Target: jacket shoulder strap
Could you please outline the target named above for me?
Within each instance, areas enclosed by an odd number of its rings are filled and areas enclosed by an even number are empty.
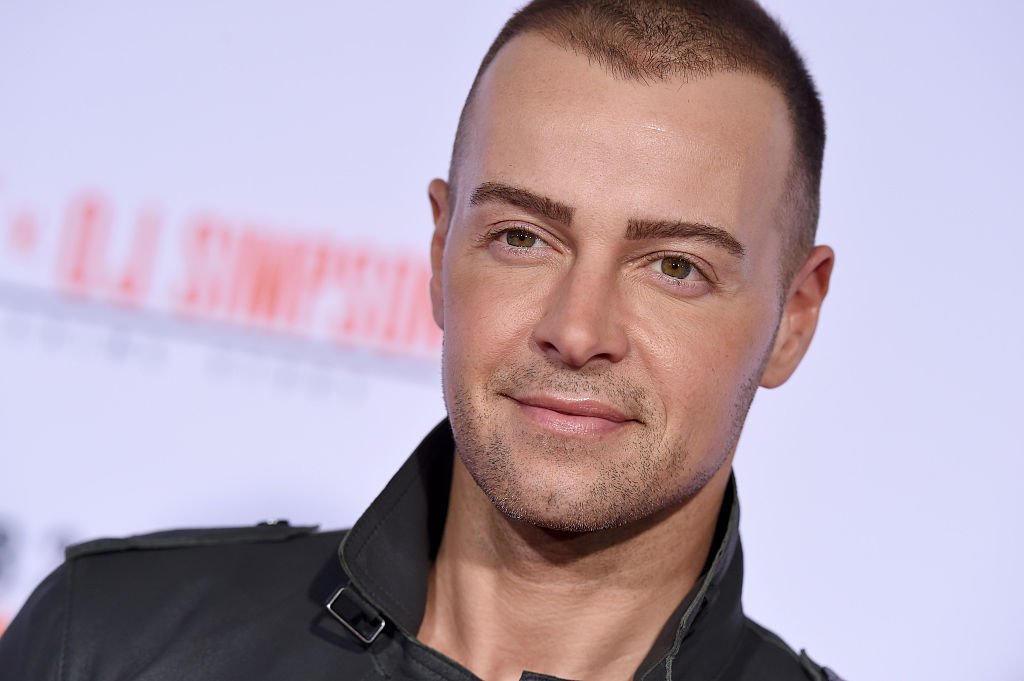
[[[252,526],[185,529],[177,529],[118,538],[102,538],[69,546],[65,551],[65,558],[69,561],[86,556],[127,551],[172,549],[227,544],[277,542],[314,533],[319,526],[292,526],[286,521],[272,521]]]

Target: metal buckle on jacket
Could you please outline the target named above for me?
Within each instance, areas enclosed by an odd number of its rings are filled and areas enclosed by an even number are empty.
[[[345,586],[341,586],[334,593],[325,605],[329,613],[343,625],[357,638],[364,644],[369,645],[373,643],[385,628],[385,621],[356,591]],[[358,621],[354,622],[351,620],[361,620],[371,626],[367,628],[357,626]],[[351,612],[340,612],[336,610],[346,604],[351,607],[345,609]],[[340,604],[339,601],[344,594],[345,597]]]

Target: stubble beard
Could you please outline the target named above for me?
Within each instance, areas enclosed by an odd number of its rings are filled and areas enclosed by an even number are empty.
[[[442,359],[445,399],[456,444],[456,452],[475,481],[496,508],[508,518],[552,531],[586,533],[620,527],[687,501],[697,494],[730,456],[737,443],[745,417],[754,396],[764,364],[743,383],[729,420],[730,428],[723,447],[707,456],[693,457],[688,436],[682,436],[671,442],[663,441],[658,413],[646,389],[605,370],[568,370],[548,364],[502,368],[491,376],[485,387],[484,400],[477,399],[454,377],[447,375],[447,360],[443,349]],[[643,422],[626,426],[634,431],[622,441],[621,450],[601,453],[593,442],[508,426],[500,412],[502,395],[521,394],[531,389],[541,389],[567,395],[598,397],[624,408]],[[557,462],[558,470],[554,476],[530,469],[529,457],[543,457],[546,463]]]

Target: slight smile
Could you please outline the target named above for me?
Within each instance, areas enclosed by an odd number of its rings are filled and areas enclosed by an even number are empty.
[[[618,408],[591,398],[567,398],[532,394],[519,396],[503,395],[517,404],[520,411],[529,422],[544,429],[561,434],[577,436],[598,436],[612,433],[637,420],[631,418]]]

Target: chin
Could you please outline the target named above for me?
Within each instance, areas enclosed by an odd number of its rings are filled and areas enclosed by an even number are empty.
[[[507,517],[515,521],[525,523],[543,530],[559,533],[581,534],[597,532],[614,529],[627,525],[650,515],[657,510],[631,509],[622,508],[614,509],[604,507],[598,508],[579,505],[565,509],[536,508],[524,503],[512,508],[505,507],[502,499],[491,497],[492,503]]]
[[[655,513],[672,502],[657,487],[657,479],[629,465],[605,461],[603,466],[596,464],[594,454],[585,450],[552,452],[550,448],[516,452],[493,443],[486,450],[486,456],[476,456],[481,452],[459,448],[462,461],[477,484],[495,507],[509,519],[554,532],[585,533],[620,527]],[[537,450],[545,453],[538,457]]]

